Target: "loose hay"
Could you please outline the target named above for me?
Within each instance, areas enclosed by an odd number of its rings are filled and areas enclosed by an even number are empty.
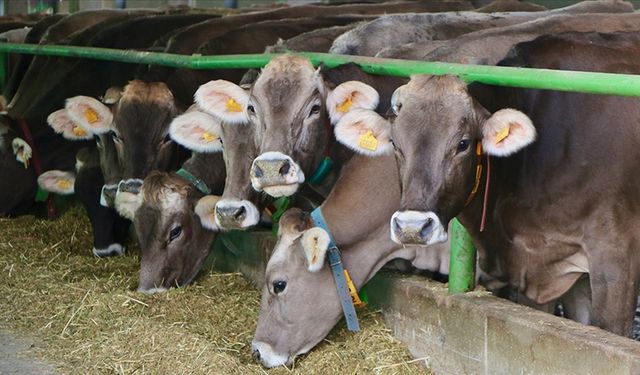
[[[81,208],[72,208],[56,221],[47,221],[28,216],[12,219],[0,219],[0,301],[2,316],[0,323],[43,339],[45,345],[37,352],[44,358],[55,363],[63,373],[176,374],[224,373],[229,374],[267,373],[251,357],[250,345],[259,309],[259,293],[239,274],[208,273],[200,277],[195,284],[182,289],[173,289],[164,294],[149,296],[135,292],[139,261],[136,249],[123,257],[104,259],[93,258],[89,221]],[[341,324],[312,352],[295,362],[292,369],[281,368],[270,370],[269,374],[359,374],[366,373],[399,374],[426,372],[423,360],[413,360],[404,346],[394,339],[384,325],[380,313],[365,309],[360,315],[362,331],[352,335]]]

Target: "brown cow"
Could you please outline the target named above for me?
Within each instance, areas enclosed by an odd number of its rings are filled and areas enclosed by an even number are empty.
[[[348,137],[339,137],[356,149],[362,133],[375,138],[379,152],[395,149],[401,175],[402,199],[400,210],[391,218],[391,235],[395,242],[429,244],[447,239],[445,224],[456,215],[470,232],[478,248],[480,267],[492,277],[515,288],[534,303],[543,305],[560,298],[585,274],[589,276],[591,303],[584,304],[574,317],[622,335],[630,335],[640,280],[640,267],[636,232],[628,230],[640,222],[637,213],[640,179],[633,171],[640,168],[637,144],[640,139],[635,125],[640,119],[640,106],[637,100],[629,98],[533,90],[469,87],[456,77],[416,76],[406,85],[397,89],[392,103],[397,115],[392,124],[369,110],[345,116],[338,126]],[[616,34],[570,34],[558,37],[546,37],[517,46],[512,52],[513,57],[502,63],[546,68],[639,73],[640,35],[620,33]],[[487,172],[477,181],[477,145],[482,145],[491,173],[484,218],[482,212]],[[476,183],[480,186],[477,195],[470,194]],[[481,222],[486,219],[485,230],[480,232]]]

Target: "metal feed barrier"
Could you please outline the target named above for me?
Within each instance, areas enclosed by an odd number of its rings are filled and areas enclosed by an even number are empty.
[[[330,68],[352,62],[357,64],[366,72],[371,74],[406,77],[416,74],[451,75],[458,76],[467,83],[476,82],[492,85],[586,93],[628,96],[640,96],[640,75],[619,74],[508,67],[457,64],[328,54],[324,53],[291,52],[293,54],[307,58],[316,66],[321,63]],[[227,69],[231,68],[246,69],[262,67],[279,54],[256,54],[215,56],[185,55],[88,47],[2,43],[0,47],[0,84],[6,81],[6,53],[18,53],[104,60],[127,63],[150,64],[179,68],[197,69]],[[463,293],[474,289],[476,250],[467,231],[455,218],[451,230],[451,253],[449,283],[449,293]]]

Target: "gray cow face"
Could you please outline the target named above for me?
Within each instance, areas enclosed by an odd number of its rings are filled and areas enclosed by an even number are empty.
[[[321,341],[339,320],[342,312],[330,269],[325,264],[325,255],[329,241],[326,232],[318,228],[313,228],[309,215],[297,209],[290,209],[281,217],[279,240],[268,263],[265,275],[265,285],[263,289],[260,314],[252,346],[254,354],[266,368],[290,364],[296,356],[307,352]]]
[[[152,293],[162,291],[174,286],[182,286],[188,284],[196,276],[209,252],[215,234],[202,226],[199,214],[210,215],[218,197],[208,196],[199,200],[200,195],[191,184],[173,173],[152,172],[145,180],[141,190],[142,202],[135,217],[134,223],[141,247],[141,267],[138,290],[145,293]]]
[[[391,220],[391,237],[396,243],[411,244],[430,244],[447,240],[446,224],[462,210],[475,184],[477,159],[476,144],[480,143],[485,153],[496,156],[507,156],[523,148],[535,139],[535,129],[527,116],[513,109],[503,109],[491,115],[471,97],[464,82],[453,76],[414,76],[409,83],[397,89],[392,98],[392,106],[396,115],[393,125],[370,111],[359,111],[346,115],[336,127],[336,134],[339,140],[356,150],[362,152],[362,139],[367,132],[375,141],[379,153],[386,153],[394,149],[400,172],[402,190],[401,209],[394,214]]]
[[[172,94],[164,83],[149,83],[133,80],[118,95],[109,99],[110,108],[96,99],[80,96],[68,99],[66,109],[71,120],[90,133],[100,136],[103,146],[107,147],[106,136],[111,139],[117,158],[102,154],[103,170],[106,181],[108,175],[121,174],[115,198],[115,206],[119,213],[127,218],[132,219],[140,201],[138,194],[143,179],[151,170],[164,170],[168,169],[176,153],[175,145],[168,135],[169,125],[177,111]],[[107,192],[114,190],[113,185],[108,183],[104,186]]]
[[[320,72],[306,59],[294,56],[285,55],[273,59],[263,70],[253,85],[247,90],[227,81],[213,81],[201,86],[194,97],[200,108],[228,123],[249,122],[254,129],[259,154],[253,161],[250,172],[252,187],[258,191],[263,191],[273,197],[288,196],[294,194],[305,179],[313,173],[324,156],[327,147],[332,138],[330,121],[337,118],[353,107],[376,108],[378,101],[378,96],[374,89],[364,93],[348,87],[353,82],[346,82],[332,91],[341,93],[335,97],[329,93]]]

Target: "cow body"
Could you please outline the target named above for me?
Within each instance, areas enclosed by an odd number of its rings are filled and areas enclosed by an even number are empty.
[[[633,229],[638,221],[636,192],[640,181],[631,171],[637,169],[637,143],[640,136],[635,126],[640,116],[640,107],[634,99],[627,98],[546,91],[468,86],[455,77],[417,76],[396,91],[393,103],[397,116],[393,125],[371,114],[367,123],[390,132],[385,135],[377,131],[381,143],[390,144],[392,139],[400,169],[402,196],[400,210],[391,218],[391,236],[398,243],[432,244],[447,239],[445,223],[457,215],[470,232],[478,248],[480,268],[493,279],[513,287],[534,304],[542,305],[563,297],[583,275],[588,274],[592,300],[579,306],[575,318],[623,335],[630,335],[640,278],[637,235]],[[542,68],[638,73],[638,34],[568,34],[561,37],[545,37],[531,43],[518,45],[504,63]],[[491,173],[487,195],[485,230],[480,231],[486,173],[475,182],[477,165],[476,146],[479,142],[489,156]],[[365,117],[360,116],[337,126],[348,127]],[[475,184],[480,186],[477,196],[470,193]],[[614,128],[616,137],[608,136]]]
[[[516,24],[560,14],[633,12],[633,7],[627,3],[608,3],[595,1],[580,3],[572,6],[555,10],[538,12],[516,12],[494,13],[489,14],[474,12],[464,12],[385,15],[345,33],[335,40],[330,53],[373,56],[384,47],[436,40],[448,40],[475,31],[497,27]]]

